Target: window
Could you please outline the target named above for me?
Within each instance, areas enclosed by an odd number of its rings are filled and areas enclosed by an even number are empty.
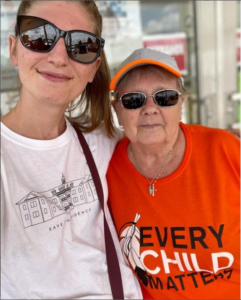
[[[27,210],[27,207],[25,203],[23,206],[23,210]]]
[[[73,202],[78,202],[78,198],[76,197],[74,197]]]
[[[45,200],[42,198],[41,197],[42,204],[45,204]]]
[[[39,212],[37,211],[35,212],[33,212],[33,217],[35,218],[39,217]]]
[[[74,189],[73,191],[72,189],[72,194],[75,195],[76,193],[76,189]]]
[[[172,1],[174,2],[168,1],[167,2],[161,1],[143,1],[141,4],[141,12],[142,26],[144,34],[168,33],[178,32],[180,27],[180,16],[181,6],[178,2]]]
[[[78,191],[81,192],[82,192],[82,188],[78,188]]]
[[[25,216],[25,220],[29,220],[29,217],[27,213]]]
[[[30,203],[31,208],[37,207],[37,205],[36,201]]]
[[[47,208],[44,208],[44,213],[47,214]]]

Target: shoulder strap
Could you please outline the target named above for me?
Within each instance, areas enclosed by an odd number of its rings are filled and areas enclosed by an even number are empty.
[[[105,239],[106,253],[108,270],[109,278],[110,283],[113,297],[113,299],[124,299],[124,295],[122,282],[120,268],[118,259],[114,243],[111,234],[106,218],[105,214],[104,205],[104,200],[103,191],[99,175],[93,157],[91,153],[88,145],[82,133],[76,125],[74,127],[77,133],[78,137],[86,158],[92,177],[94,181],[100,203],[104,216],[104,227]]]

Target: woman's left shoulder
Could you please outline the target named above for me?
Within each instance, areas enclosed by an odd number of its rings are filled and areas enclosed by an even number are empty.
[[[222,140],[220,141],[226,140],[230,140],[234,142],[235,143],[239,143],[240,141],[240,139],[238,138],[228,130],[218,128],[214,128],[201,125],[197,124],[186,124],[183,126],[193,134],[196,135],[203,135],[204,137],[208,137],[209,139]]]
[[[183,124],[181,125],[188,142],[192,141],[193,145],[195,145],[200,149],[204,149],[210,151],[219,153],[221,150],[223,154],[224,153],[229,153],[232,157],[232,155],[239,156],[240,154],[240,139],[235,136],[226,130],[223,129],[207,127],[202,125],[194,124]]]

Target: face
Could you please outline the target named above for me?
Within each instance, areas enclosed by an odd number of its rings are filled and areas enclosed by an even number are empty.
[[[64,39],[60,38],[54,48],[49,53],[37,53],[24,48],[19,39],[19,37],[15,38],[11,36],[9,41],[10,43],[10,52],[12,64],[19,67],[19,73],[22,84],[22,89],[21,94],[23,99],[35,100],[42,103],[50,103],[61,107],[65,110],[69,103],[79,96],[83,91],[88,83],[93,81],[96,72],[100,64],[101,59],[99,57],[93,64],[81,64],[71,59],[67,54]],[[94,25],[91,20],[84,7],[78,3],[70,1],[35,1],[27,14],[45,19],[51,22],[59,28],[66,31],[76,29],[88,31],[94,33]]]
[[[179,130],[179,123],[181,116],[181,107],[184,100],[183,96],[179,96],[179,99],[176,105],[167,107],[161,107],[155,104],[152,97],[148,96],[145,106],[135,110],[131,110],[125,109],[119,101],[115,107],[119,123],[119,124],[123,126],[126,135],[130,140],[133,143],[149,146],[161,143],[169,142],[176,138]],[[152,74],[132,77],[131,84],[129,84],[118,93],[118,97],[125,93],[132,92],[141,92],[147,95],[151,95],[160,90],[167,89],[173,89],[178,90],[177,81],[175,77],[164,79],[159,73],[150,73]]]

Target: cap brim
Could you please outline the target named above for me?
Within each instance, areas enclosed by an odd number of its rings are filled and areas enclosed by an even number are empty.
[[[126,65],[117,72],[111,81],[110,86],[110,90],[116,90],[116,87],[120,79],[129,71],[134,68],[138,66],[150,64],[155,65],[162,67],[167,70],[171,73],[178,77],[182,77],[182,74],[175,69],[164,63],[156,61],[157,60],[147,59],[140,59],[133,61]]]

